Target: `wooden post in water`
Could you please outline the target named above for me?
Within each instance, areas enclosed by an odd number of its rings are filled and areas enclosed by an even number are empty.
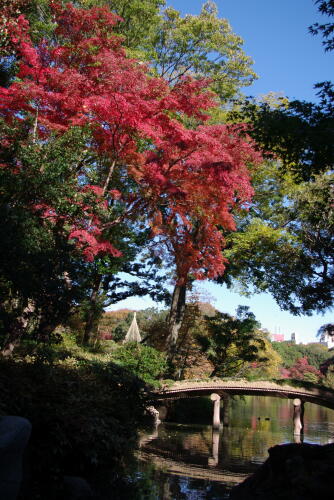
[[[297,398],[293,400],[293,405],[294,409],[293,413],[294,435],[298,435],[303,434],[304,422],[304,402]]]
[[[223,396],[223,426],[225,427],[229,426],[229,410],[230,398],[229,394],[225,393]]]
[[[210,399],[214,402],[213,417],[213,429],[219,429],[220,427],[220,399],[221,399],[219,395],[215,393],[212,393],[210,397]]]

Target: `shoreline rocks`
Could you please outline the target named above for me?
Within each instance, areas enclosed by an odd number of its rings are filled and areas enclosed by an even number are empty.
[[[304,444],[287,444],[274,446],[268,450],[269,457],[256,472],[242,483],[233,488],[230,495],[231,500],[319,500],[332,499],[334,494],[334,444],[320,445],[302,443]]]

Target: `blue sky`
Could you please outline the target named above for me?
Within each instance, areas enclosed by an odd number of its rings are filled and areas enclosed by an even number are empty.
[[[256,96],[272,91],[281,92],[291,98],[310,100],[316,100],[313,84],[325,80],[334,80],[334,67],[333,63],[334,53],[325,53],[319,36],[314,37],[308,33],[308,26],[315,22],[325,22],[326,18],[320,15],[312,0],[217,0],[217,4],[220,16],[228,19],[234,32],[244,39],[244,50],[254,61],[254,70],[260,77],[252,86],[244,89],[244,94]],[[256,295],[249,299],[240,296],[212,283],[200,283],[199,288],[211,295],[211,300],[216,309],[233,314],[239,304],[248,305],[263,327],[274,333],[284,333],[287,340],[294,331],[298,342],[311,342],[316,340],[316,333],[321,325],[334,320],[333,314],[317,315],[310,317],[297,317],[281,310],[269,294]],[[171,0],[167,3],[184,13],[199,14],[203,2],[199,0]],[[150,298],[131,298],[116,304],[112,309],[127,307],[133,309],[141,309],[154,305]]]
[[[244,50],[254,61],[254,69],[260,78],[251,86],[244,89],[245,95],[255,95],[264,94],[270,91],[282,92],[289,97],[308,100],[315,100],[315,94],[313,87],[314,83],[326,80],[334,80],[333,53],[325,53],[322,46],[320,36],[313,36],[308,33],[308,27],[315,22],[324,22],[327,18],[319,13],[312,0],[216,0],[220,15],[228,20],[234,32],[244,40]],[[168,4],[186,14],[199,14],[203,2],[200,0],[169,0]]]

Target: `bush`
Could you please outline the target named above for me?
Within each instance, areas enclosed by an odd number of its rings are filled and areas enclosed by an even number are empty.
[[[129,370],[133,374],[137,376],[149,384],[157,385],[157,379],[163,376],[167,368],[167,364],[165,354],[151,347],[145,346],[134,342],[130,342],[120,347],[114,352],[113,357],[115,362]]]
[[[322,381],[323,385],[331,389],[334,389],[334,369],[333,358],[330,358],[327,363],[324,363],[321,368],[321,372],[324,374]]]
[[[308,363],[308,359],[306,357],[297,359],[294,365],[290,367],[289,372],[289,378],[304,380],[316,383],[321,379],[321,372],[313,366]]]
[[[29,419],[33,429],[29,447],[29,459],[32,477],[31,495],[23,498],[60,498],[56,485],[61,483],[60,478],[64,475],[78,475],[86,477],[99,468],[107,467],[119,470],[130,456],[136,443],[136,430],[145,408],[144,384],[121,367],[110,363],[79,361],[73,357],[56,364],[42,362],[38,359],[31,362],[24,360],[0,360],[0,415],[19,415]]]

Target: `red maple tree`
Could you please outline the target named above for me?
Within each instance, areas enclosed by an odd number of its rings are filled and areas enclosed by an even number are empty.
[[[55,2],[51,4],[55,17],[57,44],[44,40],[35,47],[28,36],[29,24],[22,15],[9,25],[9,36],[20,60],[18,79],[8,88],[0,88],[0,116],[9,124],[24,122],[30,124],[30,141],[36,144],[55,134],[63,134],[74,127],[88,130],[87,149],[101,160],[94,163],[94,183],[85,163],[73,169],[72,177],[77,180],[76,193],[70,201],[78,207],[74,216],[41,200],[30,207],[40,217],[66,221],[69,239],[75,241],[76,247],[88,261],[103,253],[121,255],[108,238],[106,230],[119,221],[109,207],[116,202],[123,205],[122,219],[135,219],[140,214],[148,220],[152,228],[152,241],[157,248],[165,248],[173,258],[176,269],[176,287],[182,287],[185,296],[185,287],[190,276],[196,279],[211,278],[223,273],[225,260],[222,253],[224,243],[221,228],[234,230],[232,208],[250,201],[252,193],[247,166],[261,160],[252,143],[240,127],[206,124],[209,109],[217,105],[215,97],[208,89],[208,80],[194,80],[186,76],[172,87],[164,79],[151,76],[147,66],[127,57],[121,43],[121,38],[113,34],[113,28],[120,19],[105,7],[96,7],[89,10],[79,9],[70,4],[64,7]],[[114,189],[113,178],[120,168],[135,185],[131,190]],[[194,118],[199,125],[193,129],[185,126],[185,117]],[[19,168],[9,164],[2,168]]]
[[[289,373],[288,378],[304,380],[310,379],[315,382],[320,379],[322,375],[320,371],[314,366],[309,364],[307,356],[297,359],[293,366],[289,367]]]

